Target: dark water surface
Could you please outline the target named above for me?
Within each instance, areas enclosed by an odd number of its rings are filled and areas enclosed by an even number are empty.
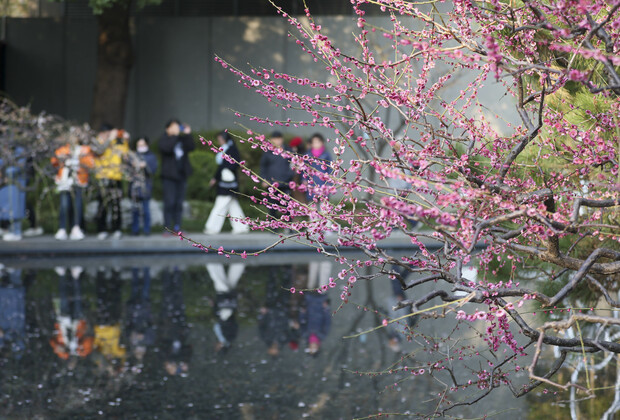
[[[433,399],[442,388],[426,375],[403,378],[392,375],[357,375],[356,371],[383,371],[409,354],[411,365],[423,363],[419,342],[409,342],[397,329],[386,329],[346,340],[342,337],[378,326],[398,297],[386,278],[382,283],[358,282],[351,303],[340,309],[340,291],[337,287],[325,294],[291,294],[289,289],[317,288],[340,268],[313,256],[295,254],[235,264],[226,259],[170,258],[141,258],[13,261],[3,264],[0,288],[0,419],[129,418],[178,419],[295,419],[299,418],[346,419],[363,417],[378,413],[416,413],[431,410]],[[468,416],[501,410],[503,418],[524,418],[523,403],[501,392],[482,406],[466,407],[450,414]]]

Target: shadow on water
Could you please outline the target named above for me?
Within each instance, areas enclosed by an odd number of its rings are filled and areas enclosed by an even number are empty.
[[[378,325],[403,293],[396,288],[378,287],[372,282],[360,282],[354,294],[355,302],[342,307],[338,288],[329,289],[328,280],[338,268],[332,263],[299,254],[294,258],[264,260],[267,266],[211,259],[197,265],[198,259],[150,259],[74,261],[39,261],[36,270],[24,262],[1,268],[0,299],[0,418],[15,419],[109,418],[210,419],[314,418],[331,419],[362,417],[388,409],[392,412],[420,412],[430,408],[431,398],[440,388],[426,376],[407,379],[394,386],[394,376],[356,373],[381,371],[402,360],[414,363],[416,343],[408,342],[402,328],[386,328],[350,339],[342,339]],[[326,287],[324,294],[307,290]],[[305,293],[290,293],[292,287]]]

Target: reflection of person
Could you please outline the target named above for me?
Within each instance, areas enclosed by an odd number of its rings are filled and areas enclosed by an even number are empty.
[[[72,139],[71,142],[57,149],[50,161],[58,170],[55,180],[57,189],[60,195],[59,222],[59,229],[54,237],[58,240],[65,240],[69,238],[73,240],[80,240],[85,238],[81,228],[83,217],[82,197],[84,188],[88,185],[89,170],[94,164],[94,158],[89,146],[80,145],[77,139]],[[67,228],[71,229],[68,236]]]
[[[309,156],[317,160],[311,163],[312,168],[319,172],[319,173],[312,174],[308,181],[310,187],[307,192],[307,198],[311,201],[315,195],[311,191],[312,188],[319,188],[327,183],[327,178],[324,176],[331,174],[331,167],[329,166],[332,160],[331,156],[326,149],[324,137],[319,133],[315,133],[310,139],[310,149],[307,154]]]
[[[56,271],[59,277],[59,304],[56,308],[56,318],[54,335],[50,340],[50,344],[55,354],[62,359],[67,360],[72,356],[85,357],[91,353],[93,348],[93,338],[89,331],[88,325],[83,310],[79,278],[83,268],[75,266],[68,270],[63,267],[56,267]]]
[[[217,351],[229,349],[233,340],[237,337],[238,327],[235,315],[238,303],[237,296],[237,285],[245,269],[245,264],[239,263],[229,265],[227,273],[223,264],[208,263],[206,268],[213,282],[216,293],[214,308],[214,312],[216,319],[213,329],[218,341],[215,350]]]
[[[97,309],[96,316],[96,324],[94,328],[95,337],[94,342],[94,348],[104,359],[98,359],[99,366],[112,375],[119,373],[126,356],[126,350],[125,346],[121,344],[121,302],[122,282],[120,276],[120,272],[116,269],[108,269],[101,267],[97,270],[96,281]]]
[[[305,307],[300,313],[300,324],[303,336],[306,338],[308,346],[306,350],[310,355],[316,355],[319,351],[322,343],[328,335],[331,325],[330,301],[326,294],[320,294],[316,292],[309,292],[304,295]]]
[[[133,174],[130,187],[130,196],[132,203],[132,235],[138,235],[140,230],[140,215],[142,215],[142,221],[143,233],[150,236],[151,223],[150,202],[153,186],[152,178],[156,171],[158,165],[157,158],[153,152],[149,150],[149,141],[148,137],[142,137],[136,141],[136,151],[135,158],[133,162]]]
[[[312,355],[318,354],[322,343],[327,336],[331,326],[330,302],[326,294],[317,292],[321,290],[324,292],[331,273],[331,261],[311,261],[309,265],[308,274],[308,289],[315,289],[315,291],[308,292],[304,294],[304,306],[300,312],[299,317],[299,322],[303,337],[307,340],[307,352]]]
[[[22,239],[22,220],[25,216],[26,198],[25,190],[26,182],[25,165],[26,161],[24,149],[17,146],[14,150],[10,151],[10,155],[0,156],[0,190],[0,221],[7,221],[9,225],[9,231],[3,235],[3,240],[8,241],[18,241]]]
[[[270,279],[266,286],[266,293],[264,305],[260,309],[258,317],[259,336],[267,346],[267,353],[272,356],[278,356],[280,352],[280,348],[289,341],[290,335],[289,330],[291,322],[289,315],[289,304],[290,292],[288,291],[292,277],[292,266],[270,266]]]
[[[26,347],[25,297],[26,293],[21,277],[22,269],[5,269],[0,263],[0,350],[9,349],[19,358]]]
[[[396,279],[391,279],[392,294],[388,299],[386,303],[387,307],[386,312],[390,319],[394,319],[403,315],[403,311],[395,311],[393,308],[399,303],[406,299],[405,291],[403,290],[400,282]],[[392,351],[397,352],[401,351],[402,333],[402,327],[395,323],[390,323],[387,329],[388,337],[388,346]],[[407,317],[407,324],[409,328],[413,328],[417,324],[418,316]],[[393,269],[405,278],[409,273],[406,268],[402,267],[394,266]],[[409,314],[413,309],[414,308],[409,308]]]
[[[240,233],[244,233],[248,231],[248,226],[237,220],[246,218],[235,194],[239,191],[238,173],[239,163],[241,157],[233,139],[229,133],[225,131],[218,134],[217,139],[222,150],[216,156],[216,161],[218,168],[213,178],[210,182],[211,186],[217,185],[217,193],[214,206],[205,225],[204,233],[209,234],[220,233],[226,217],[229,216],[233,234]],[[235,161],[229,162],[224,155],[228,156]]]
[[[143,359],[148,347],[154,344],[154,339],[155,335],[152,317],[150,296],[151,276],[149,267],[144,267],[140,269],[137,267],[132,267],[131,294],[127,304],[127,313],[126,318],[125,333],[128,339],[129,349],[139,364]]]
[[[126,159],[129,149],[129,134],[123,130],[113,129],[110,125],[104,124],[97,138],[99,145],[103,150],[95,161],[96,175],[100,185],[100,190],[98,198],[97,226],[98,234],[98,239],[102,240],[108,238],[108,225],[107,220],[108,210],[111,210],[111,228],[113,239],[120,239],[122,235],[122,225],[121,202],[123,193],[122,184],[123,175],[122,166]]]
[[[293,179],[294,173],[290,166],[289,160],[280,154],[276,154],[271,151],[267,151],[261,156],[260,165],[260,176],[265,180],[262,184],[262,188],[267,188],[270,183],[278,183],[278,189],[285,194],[289,194],[289,184]],[[274,131],[271,135],[270,141],[275,150],[286,151],[282,134],[278,131]],[[275,200],[273,196],[268,198],[273,206],[279,200]],[[279,213],[275,210],[270,208],[270,214],[274,217]]]
[[[158,338],[160,351],[164,358],[164,369],[170,375],[184,375],[188,373],[192,350],[191,345],[188,344],[189,328],[186,315],[186,309],[183,296],[183,289],[182,274],[177,267],[173,267],[171,271],[168,267],[162,271],[162,308],[159,325],[159,333]]]
[[[191,134],[191,128],[188,124],[182,125],[178,120],[174,119],[166,124],[165,132],[159,142],[159,150],[161,154],[161,161],[162,167],[161,174],[163,191],[164,211],[164,227],[173,228],[174,231],[179,231],[181,227],[182,212],[185,195],[187,179],[193,173],[188,154],[195,149],[195,144]]]

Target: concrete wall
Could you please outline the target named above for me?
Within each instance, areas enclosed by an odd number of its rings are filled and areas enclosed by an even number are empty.
[[[291,111],[286,114],[237,82],[237,78],[213,60],[215,53],[246,72],[252,66],[263,66],[291,74],[328,81],[323,64],[314,62],[309,54],[303,52],[287,34],[291,28],[284,19],[276,17],[142,17],[133,20],[133,29],[136,58],[131,77],[127,108],[126,127],[132,134],[156,137],[162,132],[165,121],[175,116],[198,129],[214,129],[233,128],[236,122],[267,132],[272,128],[236,118],[230,109],[272,119],[298,119],[306,117],[305,113]],[[45,110],[79,122],[88,121],[91,109],[96,61],[96,22],[92,19],[39,19],[8,19],[6,31],[6,69],[5,84],[7,93],[19,104],[30,103],[35,111]],[[351,34],[356,31],[355,20],[349,16],[325,16],[318,19],[327,33],[344,51],[354,47]],[[492,86],[481,97],[499,102],[494,108],[514,115],[510,100],[502,97],[505,90]],[[317,129],[309,127],[295,129],[282,129],[290,134],[308,135]],[[373,23],[389,26],[389,20],[382,17],[372,17]],[[450,88],[457,93],[467,84],[457,82]],[[398,125],[397,116],[392,113],[387,124]],[[436,75],[443,74],[447,69],[436,68]]]

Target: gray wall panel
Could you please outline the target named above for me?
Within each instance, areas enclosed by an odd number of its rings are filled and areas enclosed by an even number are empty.
[[[65,115],[64,75],[63,62],[65,47],[63,40],[64,28],[63,22],[49,19],[10,19],[7,25],[6,73],[5,80],[8,94],[20,105],[31,104],[36,110],[45,110],[51,113]]]
[[[295,38],[285,36],[289,31],[297,33],[284,19],[276,17],[147,17],[135,17],[133,28],[136,57],[130,80],[125,127],[135,136],[146,134],[156,139],[162,132],[165,121],[174,116],[190,124],[195,130],[208,129],[239,128],[239,123],[266,134],[275,128],[235,117],[230,109],[268,119],[307,119],[306,111],[284,111],[238,83],[238,78],[213,60],[215,53],[246,73],[254,66],[261,66],[323,82],[336,80],[325,71],[325,64],[316,62],[295,43]],[[32,103],[35,111],[45,110],[82,123],[90,118],[96,62],[96,21],[92,19],[55,20],[51,19],[8,19],[6,85],[8,93],[20,104]],[[352,33],[357,32],[355,18],[348,16],[322,16],[317,19],[326,34],[331,37],[335,46],[347,51],[354,49]],[[483,98],[498,102],[503,117],[515,122],[511,98],[503,97],[505,91],[493,83],[480,93]],[[334,133],[322,127],[278,127],[282,132],[306,137],[317,130],[329,137]],[[393,59],[392,44],[378,33],[372,35],[382,51],[376,51],[376,59]],[[444,97],[450,98],[467,86],[467,78],[455,77]],[[390,27],[389,18],[371,17],[369,21],[380,26]],[[393,129],[400,125],[400,118],[394,111],[388,118],[388,123]],[[293,85],[295,92],[314,94],[318,92]],[[444,74],[448,70],[437,66],[434,77]]]
[[[207,128],[207,100],[208,88],[207,84],[208,40],[209,18],[144,18],[139,21],[137,36],[137,52],[134,82],[136,101],[129,109],[135,110],[135,119],[128,118],[129,127],[133,125],[135,131],[156,136],[162,132],[166,121],[174,116],[186,122],[196,129]]]
[[[66,107],[64,115],[78,122],[89,121],[92,104],[97,57],[97,29],[95,20],[84,20],[72,19],[67,21],[66,39],[65,74],[65,101]]]

